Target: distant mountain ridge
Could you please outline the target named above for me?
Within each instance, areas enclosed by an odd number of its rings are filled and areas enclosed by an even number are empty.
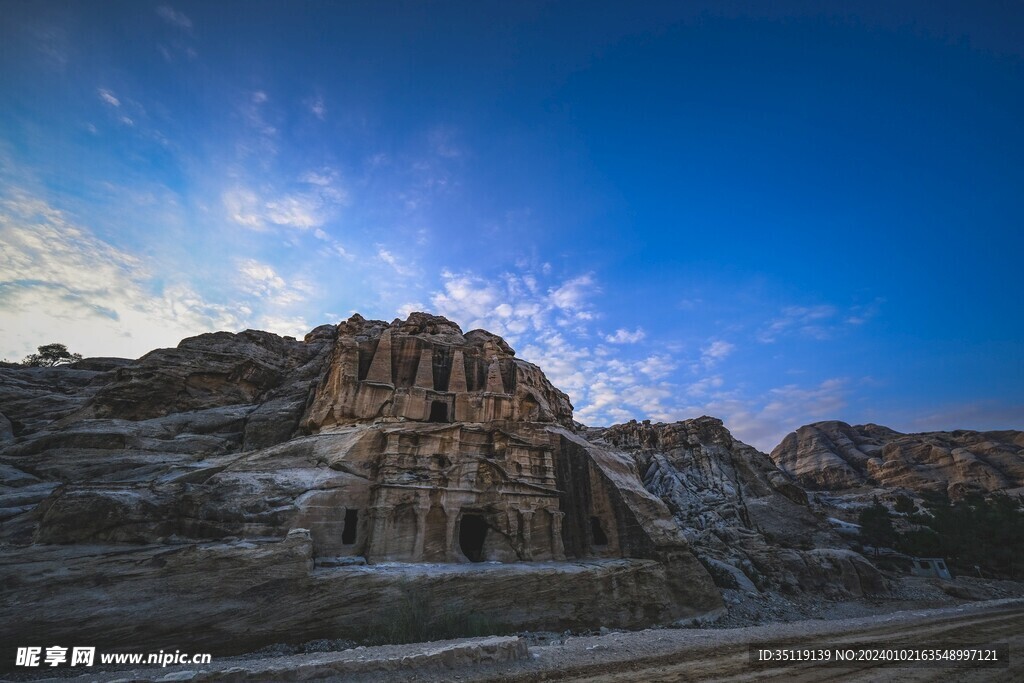
[[[986,493],[998,491],[1013,492],[1024,489],[1024,432],[1014,430],[988,431],[959,430],[904,434],[883,426],[872,424],[852,426],[840,421],[824,421],[803,426],[786,436],[770,455],[773,462],[782,470],[810,489],[841,490],[873,485],[906,489],[918,493],[944,493],[957,500],[972,491]]]

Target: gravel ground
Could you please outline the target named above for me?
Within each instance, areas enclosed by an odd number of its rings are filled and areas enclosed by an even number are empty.
[[[724,589],[722,593],[728,613],[714,622],[703,626],[709,628],[731,628],[812,619],[835,620],[882,614],[898,611],[958,605],[968,601],[991,600],[1024,596],[1024,583],[960,577],[956,582],[945,582],[934,579],[902,577],[892,580],[892,593],[888,596],[839,601],[823,599],[812,595],[787,595],[768,591],[754,596],[738,590]]]
[[[799,623],[798,632],[807,634],[829,621],[844,620],[854,624],[889,621],[894,613],[910,614],[936,608],[963,609],[973,601],[1004,601],[1009,598],[1024,598],[1024,583],[964,578],[952,583],[935,580],[903,577],[893,580],[893,591],[888,597],[839,601],[822,600],[808,595],[792,596],[770,592],[751,594],[729,589],[722,590],[727,610],[715,620],[704,623],[631,632],[605,628],[591,631],[527,632],[515,634],[529,643],[533,658],[566,658],[565,666],[575,666],[596,659],[605,650],[626,651],[637,657],[655,656],[663,649],[684,642],[697,642],[720,631],[754,634],[781,624]],[[247,655],[228,658],[214,658],[213,668],[222,670],[277,658],[287,658],[299,662],[320,653],[357,649],[359,658],[390,657],[414,654],[423,649],[423,644],[364,647],[344,640],[319,640],[299,645],[275,645]],[[485,668],[471,673],[409,671],[393,680],[447,680],[467,680],[503,675],[498,671]],[[18,671],[3,679],[14,681],[39,680],[55,676],[67,678],[80,675],[81,670]],[[185,667],[169,667],[142,672],[146,677],[156,678],[189,670]],[[131,671],[133,667],[107,667],[108,672]],[[96,668],[89,673],[100,674]]]

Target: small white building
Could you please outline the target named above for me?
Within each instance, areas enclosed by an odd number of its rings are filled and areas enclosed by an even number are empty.
[[[916,558],[912,558],[911,571],[911,575],[924,577],[939,578],[947,580],[952,580],[951,574],[942,558]]]

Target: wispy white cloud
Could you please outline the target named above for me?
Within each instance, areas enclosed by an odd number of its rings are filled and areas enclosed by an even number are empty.
[[[702,378],[688,385],[685,389],[685,393],[687,397],[697,398],[706,397],[711,393],[720,389],[724,384],[724,378],[720,375],[710,375]]]
[[[403,304],[398,307],[397,311],[400,316],[407,318],[412,312],[427,312],[430,310],[420,302],[409,302]]]
[[[309,111],[317,118],[322,121],[326,120],[327,109],[324,98],[321,94],[317,94],[317,95],[305,101],[305,103]]]
[[[355,261],[355,255],[351,253],[339,242],[333,238],[324,229],[316,228],[314,231],[314,237],[326,243],[324,249],[320,252],[326,255],[334,257],[338,257],[350,261]]]
[[[836,317],[837,309],[832,305],[818,305],[816,306],[788,306],[783,308],[780,315],[765,325],[758,334],[758,339],[764,343],[774,342],[781,334],[796,332],[816,338],[826,338],[828,333],[826,323]]]
[[[112,120],[124,126],[133,127],[137,124],[149,123],[146,108],[139,102],[123,95],[117,95],[110,88],[97,88],[97,96],[108,108],[108,114]],[[144,136],[166,146],[168,141],[160,131],[149,126],[143,133]]]
[[[789,306],[782,308],[781,313],[761,327],[756,336],[761,343],[772,343],[786,335],[797,335],[813,339],[824,340],[830,339],[851,326],[860,326],[878,314],[883,300],[879,299],[870,304],[853,306],[845,311],[833,305]]]
[[[307,187],[290,191],[270,189],[257,190],[243,184],[237,184],[222,192],[221,200],[228,219],[241,226],[256,230],[265,230],[272,226],[294,229],[304,231],[323,228],[348,201],[348,194],[341,184],[337,172],[331,169],[305,172],[298,181]],[[321,229],[315,236],[323,240],[326,233]]]
[[[548,299],[553,306],[579,320],[592,320],[595,316],[592,308],[588,304],[589,297],[599,291],[595,283],[593,275],[588,273],[569,280],[556,287],[549,290]]]
[[[121,102],[112,91],[104,88],[99,88],[97,92],[100,99],[107,104],[114,107],[121,107]]]
[[[397,256],[391,251],[379,245],[377,253],[377,258],[382,262],[391,267],[395,273],[401,276],[410,276],[417,272],[415,268],[406,264]]]
[[[546,293],[541,292],[532,276],[507,273],[497,278],[485,279],[468,272],[458,273],[443,271],[442,276],[443,290],[435,292],[431,298],[433,309],[470,328],[484,328],[515,340],[524,332],[540,333],[552,329],[555,317],[565,311],[589,310],[584,294],[576,291],[576,286],[567,283],[554,286]],[[570,296],[566,294],[569,289],[574,293]]]
[[[159,346],[173,346],[183,337],[219,329],[237,329],[244,326],[245,306],[222,305],[205,300],[187,282],[170,279],[157,285],[149,261],[106,243],[89,230],[71,222],[64,213],[25,192],[11,190],[0,201],[0,338],[3,342],[0,354],[12,359],[20,358],[40,344],[58,341],[85,355],[118,355],[134,357]]]
[[[243,187],[237,187],[225,191],[221,198],[228,218],[239,225],[252,229],[261,230],[265,228],[265,221],[263,216],[261,203],[255,192]]]
[[[736,437],[766,452],[772,450],[787,434],[803,424],[826,419],[840,419],[847,404],[848,380],[840,377],[828,379],[810,387],[791,384],[773,388],[762,394],[751,396],[742,396],[735,392],[723,392],[700,406],[708,414],[720,417]]]
[[[175,62],[178,56],[183,56],[188,60],[193,60],[198,57],[198,53],[194,47],[183,42],[175,40],[168,43],[157,43],[157,49],[160,53],[166,62],[171,63]]]
[[[307,280],[301,276],[295,275],[284,277],[270,264],[253,259],[238,259],[236,263],[238,278],[238,285],[243,294],[247,295],[250,305],[255,312],[255,322],[263,329],[277,333],[300,337],[311,328],[301,311],[308,309],[307,304],[315,292],[315,287]]]
[[[46,65],[58,71],[63,71],[71,60],[71,55],[73,51],[67,32],[63,27],[48,25],[29,29],[32,36],[32,44]],[[29,28],[24,26],[23,30]]]
[[[614,334],[606,335],[605,338],[607,342],[615,344],[631,344],[636,343],[644,339],[646,335],[643,329],[639,328],[631,332],[623,328],[619,328]]]
[[[250,175],[255,172],[268,172],[277,160],[279,152],[279,130],[275,123],[283,118],[283,113],[272,105],[270,95],[264,90],[244,91],[236,96],[235,114],[242,123],[236,131],[233,139],[239,168],[238,175]]]
[[[240,284],[249,294],[259,297],[270,297],[287,290],[287,285],[284,279],[280,277],[272,266],[252,259],[239,259],[237,268],[240,278]]]
[[[465,155],[465,149],[457,142],[458,136],[456,129],[448,126],[439,126],[432,129],[428,134],[429,143],[434,154],[440,157],[450,159],[457,159]]]
[[[299,181],[312,187],[312,196],[318,197],[323,203],[346,204],[349,200],[349,194],[342,182],[340,174],[336,169],[324,166],[319,169],[307,171],[299,176]]]
[[[652,379],[661,379],[667,377],[678,368],[678,364],[674,358],[668,354],[653,354],[641,360],[635,364],[635,368],[640,372]]]
[[[701,349],[701,362],[706,367],[711,367],[728,357],[736,348],[734,344],[723,340],[714,340],[709,344]]]
[[[301,316],[294,316],[288,317],[269,314],[260,317],[257,323],[260,329],[284,336],[290,336],[301,340],[312,327],[305,317]]]
[[[850,309],[845,318],[844,322],[849,325],[858,326],[866,323],[876,316],[880,312],[884,299],[879,298],[869,304],[854,306]]]
[[[193,25],[191,19],[184,14],[167,5],[162,5],[157,7],[156,12],[160,18],[169,24],[185,30],[191,30]]]
[[[321,202],[312,197],[300,195],[286,195],[264,202],[264,217],[273,224],[305,230],[322,225],[325,221],[320,214]]]
[[[304,173],[300,176],[300,180],[305,183],[322,187],[333,187],[338,181],[338,173],[332,169],[327,168],[319,170],[311,170]]]
[[[695,298],[685,298],[679,301],[678,306],[680,310],[692,311],[697,309],[704,303],[702,299],[693,297]]]
[[[262,300],[265,304],[278,308],[285,308],[307,301],[314,291],[313,285],[299,276],[292,276],[286,280],[272,265],[248,258],[238,260],[238,266],[241,288],[249,294]]]

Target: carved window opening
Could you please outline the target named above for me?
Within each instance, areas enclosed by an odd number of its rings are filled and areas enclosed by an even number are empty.
[[[446,402],[434,400],[431,404],[430,414],[428,421],[430,422],[445,423],[449,422],[448,415],[448,406]]]
[[[484,561],[483,549],[488,527],[486,521],[481,515],[473,514],[466,514],[461,517],[459,537],[460,548],[465,556],[472,562],[480,562]]]
[[[608,538],[604,531],[599,518],[597,517],[590,517],[591,529],[591,533],[594,546],[608,546]]]
[[[346,509],[342,537],[342,545],[351,545],[355,544],[357,536],[358,510],[354,509]]]

